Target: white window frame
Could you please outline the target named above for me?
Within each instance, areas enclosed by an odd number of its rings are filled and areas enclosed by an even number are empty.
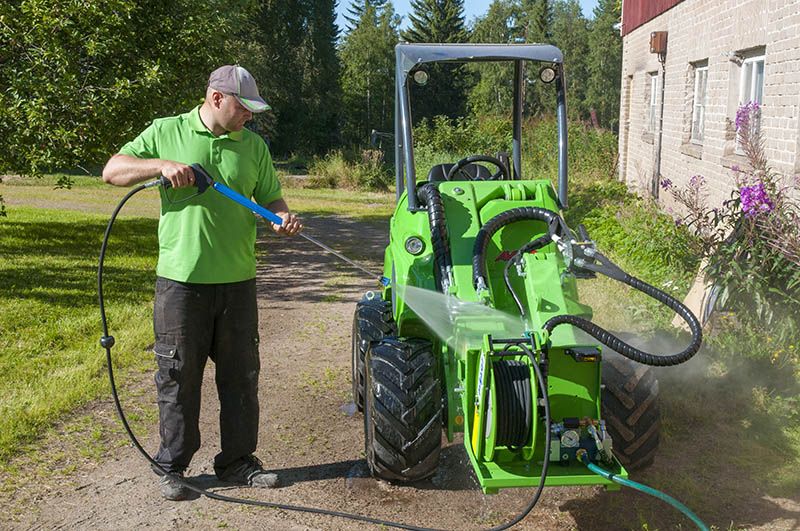
[[[739,107],[752,101],[756,101],[760,107],[763,103],[763,99],[765,76],[765,55],[761,54],[745,58],[742,63],[739,84]],[[735,152],[743,155],[743,151],[738,133],[737,134],[736,145]],[[760,130],[760,120],[757,116],[755,126],[755,131]],[[759,62],[760,64],[760,83],[759,85],[759,75],[755,75],[759,72]]]
[[[757,101],[760,106],[763,102],[763,94],[765,75],[765,55],[760,55],[747,58],[743,60],[741,68],[739,90],[739,106],[753,101]],[[758,73],[758,63],[761,63],[760,74],[760,86],[758,86],[758,76],[752,74]],[[748,73],[751,74],[748,81]]]
[[[648,116],[648,132],[653,133],[657,132],[658,108],[658,96],[660,84],[659,73],[657,72],[648,72],[650,87],[650,92]]]
[[[693,105],[690,142],[697,144],[702,144],[704,136],[704,125],[708,88],[708,62],[695,66],[694,71],[694,86]]]

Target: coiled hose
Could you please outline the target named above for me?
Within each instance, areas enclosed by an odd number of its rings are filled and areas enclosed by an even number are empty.
[[[421,203],[426,206],[428,213],[434,257],[436,265],[434,270],[437,290],[442,292],[444,280],[448,278],[448,272],[452,266],[452,262],[449,250],[449,240],[443,202],[439,191],[435,184],[429,182],[418,188],[417,196]]]
[[[498,360],[493,363],[493,371],[496,384],[497,412],[496,446],[505,446],[513,450],[521,449],[527,442],[531,434],[532,428],[532,404],[530,374],[529,366],[521,361],[507,360]]]

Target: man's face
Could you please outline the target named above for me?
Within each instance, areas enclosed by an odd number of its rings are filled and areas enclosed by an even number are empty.
[[[247,109],[232,95],[220,93],[221,99],[219,99],[216,107],[217,113],[217,119],[220,125],[228,131],[239,131],[243,129],[245,124],[253,118],[253,113]]]

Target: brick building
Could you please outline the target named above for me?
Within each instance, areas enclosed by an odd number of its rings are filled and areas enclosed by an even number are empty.
[[[709,184],[710,202],[717,203],[728,198],[734,182],[731,167],[747,165],[737,144],[734,122],[739,104],[757,100],[762,106],[760,124],[770,165],[776,171],[787,176],[800,174],[800,0],[623,0],[621,33],[623,42],[619,144],[621,179],[642,192],[658,194],[657,171],[680,187],[694,175],[703,175]],[[666,32],[666,54],[651,53],[652,32]],[[670,207],[671,197],[662,191],[660,201]]]

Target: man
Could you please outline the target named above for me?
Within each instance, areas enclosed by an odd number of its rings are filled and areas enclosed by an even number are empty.
[[[271,228],[280,235],[296,235],[303,227],[284,202],[269,151],[262,138],[243,127],[253,114],[269,109],[249,72],[236,64],[220,67],[210,75],[204,103],[186,114],[156,120],[108,161],[103,171],[104,182],[119,186],[129,186],[164,175],[174,189],[161,189],[161,214],[159,226],[159,253],[154,311],[155,355],[158,367],[155,376],[159,406],[160,446],[155,461],[172,474],[181,476],[200,446],[199,417],[202,375],[208,356],[215,362],[217,390],[220,402],[220,426],[221,452],[215,456],[214,469],[220,480],[258,487],[275,487],[279,481],[275,474],[266,472],[255,455],[259,417],[257,393],[260,362],[255,278],[256,264],[255,252],[256,219],[249,210],[211,190],[198,196],[190,163],[200,163],[213,177],[279,215],[284,222]],[[161,494],[168,500],[185,500],[190,491],[170,476],[161,477]]]

